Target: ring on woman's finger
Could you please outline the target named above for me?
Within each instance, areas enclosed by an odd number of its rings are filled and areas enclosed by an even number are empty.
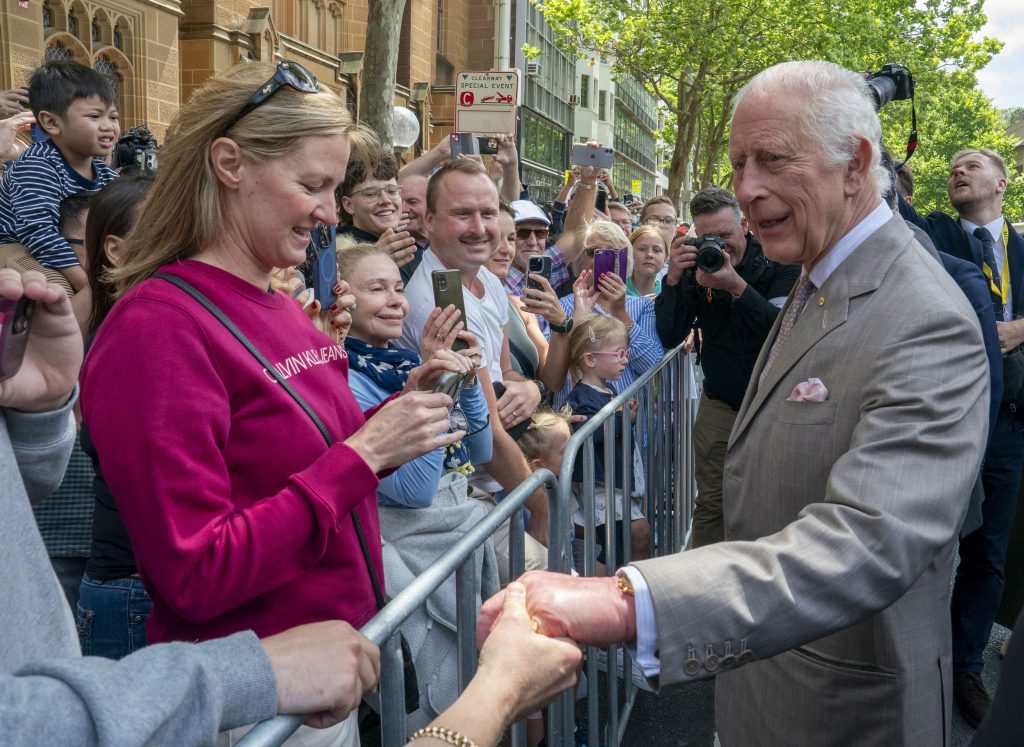
[[[512,416],[515,417],[519,416],[518,415],[517,409],[512,411]]]
[[[436,333],[435,338],[438,342],[442,342],[445,340],[445,336],[441,333]]]

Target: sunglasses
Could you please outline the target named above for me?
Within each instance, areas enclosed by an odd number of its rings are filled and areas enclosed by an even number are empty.
[[[537,241],[542,241],[546,240],[549,234],[549,229],[545,228],[516,228],[516,235],[519,240],[529,240],[531,235],[536,236]]]
[[[257,89],[246,104],[228,123],[222,130],[222,135],[226,135],[239,120],[264,103],[283,87],[288,87],[303,93],[317,93],[320,89],[320,85],[314,75],[300,64],[289,60],[284,60],[278,64],[274,75]]]
[[[628,348],[620,348],[613,351],[588,351],[593,355],[597,355],[614,356],[619,362],[628,362],[629,358],[629,352]]]
[[[584,249],[584,255],[592,259],[598,252],[607,251],[619,251],[619,249],[612,247],[597,247],[595,248],[588,248]]]

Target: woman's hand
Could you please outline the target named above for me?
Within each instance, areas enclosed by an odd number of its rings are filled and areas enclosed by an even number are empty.
[[[360,455],[370,468],[375,472],[398,466],[438,448],[447,446],[467,435],[463,430],[449,432],[449,410],[453,403],[446,394],[420,391],[413,391],[393,399],[385,404],[352,435],[344,442]]]
[[[591,270],[583,270],[573,285],[574,303],[573,317],[576,318],[589,313],[593,313],[595,302],[595,292],[590,286],[593,273]]]
[[[404,388],[403,393],[418,391],[433,391],[439,377],[445,372],[452,372],[464,375],[468,375],[476,370],[476,366],[471,358],[461,352],[457,353],[450,350],[439,349],[428,359],[424,363],[410,371]]]
[[[35,121],[34,117],[31,112],[23,112],[0,120],[0,162],[14,160],[19,157],[20,153],[16,137],[19,132],[28,130]]]
[[[389,251],[393,260],[400,268],[412,261],[416,251],[416,242],[408,231],[397,231],[388,227],[379,237],[377,245]]]
[[[601,277],[597,301],[614,316],[621,319],[623,314],[626,314],[625,300],[626,296],[626,284],[615,272],[604,272]]]
[[[420,339],[420,356],[423,361],[429,360],[438,349],[451,349],[460,332],[464,329],[464,323],[460,320],[461,312],[453,305],[449,305],[443,309],[434,308],[428,316],[423,328]]]
[[[528,279],[535,281],[542,286],[540,290],[528,286],[524,286],[521,298],[524,309],[529,312],[543,316],[549,323],[559,325],[564,324],[567,316],[557,296],[547,278],[538,274],[529,274]]]

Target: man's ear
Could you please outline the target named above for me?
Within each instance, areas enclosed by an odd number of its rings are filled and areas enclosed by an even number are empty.
[[[51,137],[60,134],[62,119],[50,112],[46,111],[41,111],[36,119],[42,130]]]
[[[872,144],[865,138],[858,138],[856,147],[851,159],[847,163],[847,167],[845,183],[845,192],[848,197],[859,193],[865,183],[869,180],[872,162]]]
[[[528,465],[531,471],[537,471],[543,466],[541,460],[538,458],[534,458],[529,460]]]
[[[210,157],[213,170],[215,175],[222,185],[228,189],[238,190],[241,179],[241,172],[245,164],[244,156],[239,145],[229,138],[221,137],[214,141],[210,149]]]

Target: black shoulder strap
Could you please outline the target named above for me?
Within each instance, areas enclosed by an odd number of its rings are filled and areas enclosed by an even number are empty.
[[[218,320],[253,356],[275,380],[295,401],[309,417],[322,436],[329,447],[334,443],[326,426],[312,408],[244,334],[214,303],[188,282],[177,276],[159,272],[154,277],[164,280],[178,287],[198,302]],[[353,510],[351,515],[363,555],[366,562],[377,605],[382,609],[386,602],[383,592],[371,560],[368,547],[358,514]]]

